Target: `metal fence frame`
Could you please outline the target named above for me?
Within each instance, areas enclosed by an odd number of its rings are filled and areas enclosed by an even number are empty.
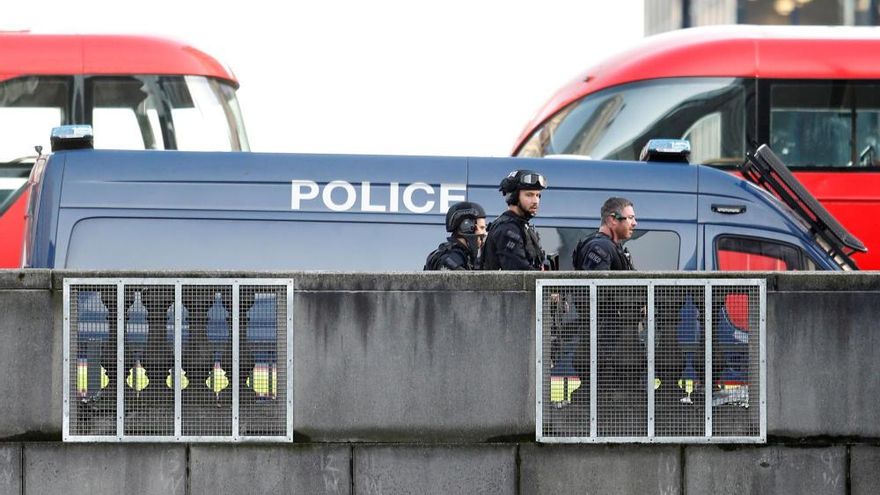
[[[536,399],[536,441],[544,443],[766,443],[767,431],[766,407],[767,401],[766,334],[766,281],[762,279],[733,279],[689,278],[685,279],[537,279],[535,289],[536,319],[536,365],[535,369]],[[648,386],[648,423],[646,436],[599,436],[597,430],[597,311],[597,299],[598,287],[607,286],[634,287],[646,287],[648,304],[647,315],[648,330],[647,363],[648,374],[647,383],[652,383],[654,376],[655,322],[655,288],[667,286],[704,286],[706,307],[712,307],[712,286],[753,286],[759,289],[759,436],[712,436],[712,387],[704,386],[706,409],[705,436],[656,436],[654,432],[654,412],[655,400],[653,387]],[[590,436],[544,436],[543,431],[543,409],[544,387],[543,295],[545,286],[589,286],[590,293]],[[712,312],[706,311],[704,316],[705,332],[705,383],[712,383]]]
[[[292,279],[244,278],[64,278],[63,286],[63,441],[70,442],[293,442],[293,306],[294,284]],[[121,363],[124,359],[124,289],[128,285],[168,286],[174,288],[175,321],[174,326],[174,436],[126,435],[124,427],[124,367]],[[182,391],[181,386],[182,354],[182,286],[213,286],[226,285],[231,287],[233,304],[231,313],[232,367],[232,427],[229,435],[215,436],[195,436],[182,434]],[[242,287],[267,286],[286,286],[286,405],[285,434],[277,436],[239,435],[239,365],[240,319],[238,303]],[[116,435],[71,435],[70,430],[71,385],[70,380],[71,351],[70,288],[76,285],[93,285],[116,286],[117,319],[110,324],[116,329]]]

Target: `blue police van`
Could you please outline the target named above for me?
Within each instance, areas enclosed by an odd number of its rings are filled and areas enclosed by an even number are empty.
[[[548,179],[536,223],[546,252],[559,252],[561,269],[571,269],[571,254],[578,240],[598,228],[600,206],[609,196],[622,196],[634,201],[639,230],[627,245],[639,270],[718,270],[723,269],[848,270],[857,268],[848,255],[864,248],[805,192],[782,182],[783,194],[774,189],[773,153],[763,149],[747,161],[742,172],[754,182],[763,182],[774,194],[746,180],[712,168],[680,162],[617,162],[575,159],[384,156],[93,150],[82,141],[40,158],[32,172],[23,266],[78,269],[177,269],[399,271],[421,270],[427,254],[445,239],[444,213],[451,204],[468,199],[484,206],[491,220],[506,207],[497,185],[512,169],[534,169]]]

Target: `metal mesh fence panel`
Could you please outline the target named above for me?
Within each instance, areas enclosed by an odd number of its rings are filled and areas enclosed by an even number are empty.
[[[547,420],[541,425],[544,436],[584,436],[590,433],[590,317],[590,287],[545,286],[547,296],[541,299],[544,323],[541,327],[541,337],[546,344],[541,350],[541,362],[546,363],[541,369],[542,387],[547,393],[542,405],[542,412]]]
[[[598,373],[597,377],[598,427],[598,436],[621,437],[643,436],[647,434],[647,405],[646,367],[647,357],[645,320],[647,308],[647,293],[645,287],[633,286],[599,286],[597,294],[597,317]]]
[[[182,436],[215,436],[232,435],[232,390],[231,385],[233,377],[232,354],[232,285],[184,285],[182,289],[182,300],[189,313],[191,333],[183,344],[183,370],[190,379],[189,386],[182,392]]]
[[[286,286],[242,286],[239,307],[241,326],[239,334],[239,375],[244,386],[239,388],[239,434],[244,435],[262,436],[282,435],[286,434],[287,408],[286,386],[288,378],[285,364],[288,360],[287,345],[287,301]]]
[[[293,288],[290,280],[255,280],[199,279],[177,280],[155,279],[69,279],[64,281],[64,441],[292,441],[291,361]]]
[[[117,422],[118,366],[116,357],[117,339],[117,286],[105,284],[82,284],[70,288],[64,304],[68,309],[64,322],[67,329],[66,335],[68,342],[64,358],[67,378],[65,385],[65,416],[69,418],[70,434],[93,436],[117,436]]]
[[[762,442],[766,440],[765,286],[763,280],[707,279],[685,279],[571,280],[556,279],[536,281],[536,343],[537,347],[536,436],[542,442]]]
[[[654,308],[655,382],[655,435],[665,437],[696,437],[705,435],[705,396],[703,392],[705,384],[705,286],[660,286],[655,288]]]
[[[712,345],[712,429],[715,436],[742,436],[757,435],[762,387],[760,369],[761,357],[759,339],[761,326],[764,315],[761,309],[761,297],[757,287],[731,285],[712,288],[712,326],[713,330]]]
[[[174,392],[172,380],[174,364],[174,330],[173,319],[174,285],[127,285],[124,289],[124,323],[123,336],[124,348],[123,385],[124,435],[137,436],[165,436],[170,437],[174,435]],[[171,326],[167,329],[168,312],[171,308]]]

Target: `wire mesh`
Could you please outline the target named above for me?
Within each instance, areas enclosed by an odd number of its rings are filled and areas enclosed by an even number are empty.
[[[731,285],[714,287],[712,291],[712,359],[712,419],[712,428],[714,436],[747,436],[759,434],[759,406],[760,388],[760,349],[759,345],[760,313],[759,291],[757,287]]]
[[[536,429],[538,441],[585,442],[759,442],[765,440],[766,408],[761,388],[765,382],[763,363],[764,282],[760,280],[703,279],[553,280],[538,280],[536,295],[538,378]]]
[[[542,368],[542,380],[544,393],[542,414],[547,419],[542,425],[544,437],[560,436],[564,437],[589,435],[590,429],[590,294],[589,287],[549,286],[545,288],[546,297],[542,298],[543,310],[542,340],[547,344],[542,349],[542,361],[548,365]]]
[[[643,436],[647,434],[647,306],[647,288],[638,286],[603,286],[598,288],[597,307],[598,376],[597,380],[598,436],[623,437]]]
[[[101,436],[117,436],[117,361],[116,357],[117,339],[117,286],[113,285],[82,284],[70,287],[69,298],[69,349],[68,356],[69,379],[66,385],[68,392],[69,434],[74,435]]]
[[[661,286],[655,288],[655,434],[659,437],[681,437],[705,435],[705,335],[705,286]]]
[[[241,286],[240,301],[241,329],[239,333],[239,375],[240,379],[239,394],[239,434],[245,436],[269,436],[286,434],[287,373],[285,364],[288,356],[286,351],[287,333],[287,307],[286,286]]]
[[[182,302],[189,312],[191,332],[186,340],[182,339],[183,357],[182,361],[183,371],[189,379],[189,384],[182,392],[182,435],[187,436],[227,436],[232,435],[232,335],[232,285],[182,285]]]
[[[124,366],[123,370],[124,382],[124,436],[174,436],[174,397],[173,378],[174,356],[174,285],[126,285],[124,289]]]
[[[261,280],[239,285],[238,281],[223,279],[168,280],[160,279],[65,279],[64,319],[65,361],[64,440],[71,441],[231,441],[249,439],[292,441],[292,433],[289,369],[292,340],[292,281]]]

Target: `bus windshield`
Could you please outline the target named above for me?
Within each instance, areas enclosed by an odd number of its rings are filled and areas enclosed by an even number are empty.
[[[696,163],[733,164],[739,163],[745,154],[746,132],[746,88],[750,81],[737,78],[666,78],[620,85],[588,95],[570,104],[541,125],[528,138],[518,152],[517,156],[538,157],[553,154],[585,155],[595,159],[637,160],[641,149],[650,138],[673,138],[688,139],[691,143],[691,161]]]
[[[229,82],[214,78],[194,75],[180,76],[131,75],[127,76],[27,76],[0,81],[0,129],[5,130],[0,145],[0,163],[35,155],[34,146],[39,145],[48,152],[51,127],[75,123],[91,124],[94,130],[95,148],[136,150],[153,149],[172,149],[198,151],[240,151],[249,149],[242,119],[234,88]],[[77,91],[84,94],[84,106],[75,105]]]

